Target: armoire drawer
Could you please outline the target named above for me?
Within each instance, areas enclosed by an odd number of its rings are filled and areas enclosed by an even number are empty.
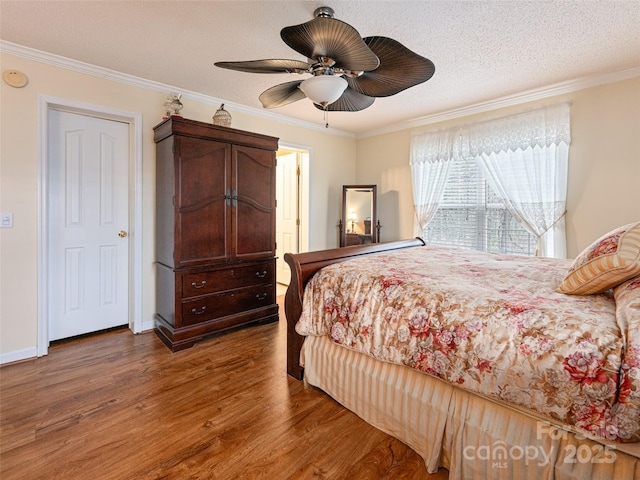
[[[240,288],[261,283],[273,283],[274,267],[274,262],[272,260],[262,263],[246,265],[240,265],[233,267],[227,267],[215,270],[198,273],[183,274],[182,283],[183,298],[188,298],[218,292]]]
[[[262,307],[272,305],[274,302],[273,292],[274,288],[273,284],[259,285],[217,293],[184,302],[182,306],[182,325],[184,326],[196,324],[204,321],[227,316]]]

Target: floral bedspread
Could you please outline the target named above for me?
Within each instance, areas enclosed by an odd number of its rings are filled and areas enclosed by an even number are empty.
[[[588,434],[610,440],[639,441],[640,400],[629,391],[624,398],[628,408],[618,408],[619,383],[640,388],[640,343],[634,343],[635,355],[631,361],[623,363],[626,336],[616,320],[616,304],[612,292],[587,296],[565,295],[555,291],[572,262],[563,260],[492,254],[449,248],[421,247],[364,257],[325,267],[312,278],[304,292],[303,312],[295,330],[302,335],[329,335],[333,342],[388,362],[406,365],[490,398],[529,409]]]

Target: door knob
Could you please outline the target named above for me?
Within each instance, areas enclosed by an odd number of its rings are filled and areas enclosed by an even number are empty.
[[[118,232],[118,236],[122,238],[123,238],[127,237],[128,233],[126,231],[122,230]]]

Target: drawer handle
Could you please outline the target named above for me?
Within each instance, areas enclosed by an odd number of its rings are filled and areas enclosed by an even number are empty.
[[[206,309],[206,306],[203,306],[199,311],[194,308],[191,309],[191,313],[196,315],[200,315],[204,313]]]
[[[191,283],[192,287],[198,289],[203,288],[206,284],[206,280],[202,280],[200,285],[198,285],[194,282]]]
[[[267,293],[262,293],[264,294],[257,294],[256,297],[258,300],[263,300],[267,298]]]
[[[262,278],[266,277],[267,273],[267,271],[262,271],[264,272],[256,272],[256,276],[259,278]]]

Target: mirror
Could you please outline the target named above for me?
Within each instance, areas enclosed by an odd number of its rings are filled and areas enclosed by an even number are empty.
[[[340,235],[340,247],[380,242],[380,224],[376,216],[377,200],[376,185],[343,185],[342,212],[342,216],[339,223]]]

